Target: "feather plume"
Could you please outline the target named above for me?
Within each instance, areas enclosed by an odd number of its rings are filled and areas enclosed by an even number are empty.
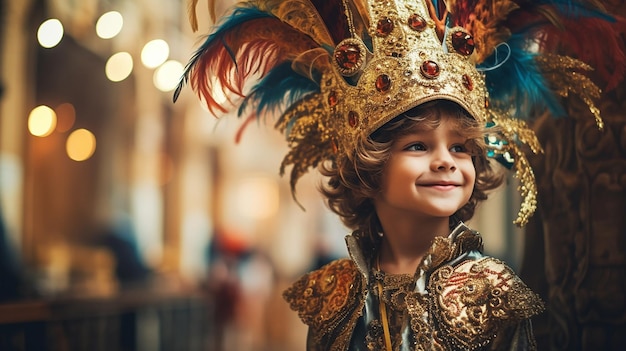
[[[235,138],[235,143],[239,143],[247,126],[253,121],[257,119],[257,115],[255,114],[250,114],[244,121],[238,129]]]
[[[571,95],[576,95],[587,105],[590,111],[594,116],[598,127],[601,131],[604,126],[599,110],[592,101],[600,98],[601,94],[601,90],[585,75],[581,73],[593,70],[590,66],[579,60],[565,56],[551,54],[547,54],[537,58],[537,61],[543,73],[550,85],[553,91],[558,95],[565,98]]]
[[[549,109],[554,116],[562,116],[564,111],[554,94],[550,89],[535,60],[537,53],[529,52],[528,43],[525,37],[518,35],[513,35],[504,47],[510,50],[509,58],[496,69],[486,71],[485,78],[491,101],[499,108],[505,110],[512,106],[516,106],[515,117],[527,119],[538,110]],[[484,64],[490,64],[488,59]]]
[[[209,17],[211,19],[212,23],[215,23],[216,21],[215,2],[215,0],[208,0],[207,2]]]
[[[626,32],[624,19],[610,16],[597,3],[566,0],[540,1],[521,1],[513,4],[500,4],[504,10],[491,12],[490,17],[479,18],[477,14],[471,15],[458,9],[461,20],[474,18],[473,30],[478,32],[475,36],[488,38],[482,41],[483,48],[478,49],[489,53],[490,47],[506,37],[506,31],[510,30],[512,35],[506,42],[506,46],[498,48],[491,57],[486,58],[479,67],[486,71],[486,81],[492,102],[501,108],[509,105],[516,106],[515,116],[519,118],[530,116],[547,108],[555,117],[564,115],[558,96],[567,96],[555,84],[555,69],[551,69],[550,74],[542,69],[535,59],[552,52],[572,56],[596,68],[597,75],[606,83],[606,90],[613,88],[623,79],[626,72],[626,48],[620,34]],[[506,56],[498,52],[508,47],[509,51],[506,62],[494,62],[495,57]],[[592,111],[598,110],[593,105],[593,96],[578,94],[589,105]],[[586,39],[600,37],[603,41]],[[567,72],[561,71],[557,75],[567,75]],[[599,114],[594,113],[597,120],[601,121]],[[577,74],[577,79],[583,79],[581,74]],[[588,75],[589,69],[582,69]],[[592,87],[590,80],[586,86]],[[465,9],[459,5],[459,9]]]
[[[284,62],[274,68],[252,88],[250,93],[244,99],[239,109],[239,115],[242,115],[248,105],[258,106],[255,112],[258,115],[264,115],[266,111],[272,114],[284,106],[289,106],[308,94],[319,90],[319,86],[315,82],[304,76],[294,73],[291,62]]]
[[[252,77],[262,77],[279,64],[293,60],[303,52],[314,48],[318,45],[309,37],[294,29],[277,18],[252,6],[237,8],[218,28],[193,55],[174,94],[174,100],[177,99],[183,86],[188,82],[200,97],[204,99],[211,113],[225,112],[229,109],[214,98],[214,89],[221,88],[229,103],[235,103],[234,99],[245,97],[244,90],[246,82]]]
[[[297,201],[295,194],[295,190],[297,182],[310,168],[316,167],[319,163],[333,155],[336,150],[332,135],[319,124],[319,115],[325,113],[325,107],[322,94],[314,93],[303,98],[309,103],[297,107],[288,109],[280,118],[276,124],[276,128],[280,131],[288,135],[288,143],[290,151],[284,158],[280,167],[280,174],[283,175],[287,166],[292,166],[290,177],[290,185],[293,198]]]
[[[553,28],[546,29],[546,39],[544,43],[548,50],[570,55],[594,67],[599,76],[606,84],[605,89],[610,90],[616,87],[623,78],[626,71],[626,50],[622,37],[615,33],[626,32],[626,21],[622,18],[618,18],[613,22],[608,22],[601,18],[576,18],[561,21],[565,30],[560,30]],[[584,40],[580,38],[602,38],[602,40]]]
[[[321,46],[328,46],[334,48],[335,45],[332,36],[322,18],[313,5],[310,0],[258,0],[253,2],[256,7],[260,10],[271,14],[289,25],[294,29],[310,37]]]
[[[461,23],[467,23],[466,28],[474,36],[476,43],[475,61],[479,63],[483,62],[486,58],[492,54],[498,44],[506,41],[512,35],[509,29],[501,25],[508,15],[519,7],[513,1],[503,0],[501,1],[488,1],[485,5],[489,15],[481,18],[477,15],[463,14],[469,17]]]
[[[608,14],[601,5],[594,1],[553,0],[551,1],[518,1],[520,8],[510,16],[506,24],[515,33],[525,36],[539,44],[539,51],[557,53],[574,57],[592,66],[596,69],[599,78],[605,82],[607,90],[613,89],[624,77],[626,73],[626,48],[621,35],[626,32],[626,19]],[[596,41],[592,38],[603,38]]]
[[[196,32],[198,29],[198,21],[196,9],[197,4],[198,0],[189,0],[188,3],[188,16],[191,27],[193,32]]]
[[[481,0],[470,0],[464,1],[452,0],[444,1],[445,7],[451,15],[450,24],[453,26],[462,26],[469,22],[470,15],[474,14],[477,6],[477,3]],[[442,16],[442,11],[440,7],[441,3],[438,1],[434,0],[432,1],[438,17]]]

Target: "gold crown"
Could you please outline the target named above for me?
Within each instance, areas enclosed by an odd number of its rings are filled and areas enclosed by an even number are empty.
[[[345,11],[353,36],[343,40],[337,45],[332,56],[325,61],[325,67],[320,67],[323,73],[320,86],[321,92],[295,104],[283,117],[283,128],[297,116],[305,114],[316,116],[314,120],[304,120],[307,129],[320,128],[319,134],[330,138],[334,153],[351,157],[357,139],[367,136],[393,118],[423,103],[438,99],[450,100],[456,102],[482,123],[487,120],[486,103],[487,93],[482,73],[478,72],[471,59],[474,48],[474,40],[463,27],[455,27],[444,33],[443,43],[438,37],[435,24],[424,1],[367,1],[369,23],[367,41],[371,40],[373,51],[369,50],[363,40],[357,35],[354,23],[353,9],[344,1]],[[296,141],[303,134],[295,133]]]
[[[340,162],[351,157],[359,138],[366,137],[390,120],[412,108],[432,100],[443,99],[456,102],[483,124],[487,121],[487,92],[483,75],[477,69],[473,61],[474,39],[463,27],[446,28],[437,22],[436,11],[430,1],[377,0],[363,2],[359,5],[343,0],[343,12],[347,19],[350,36],[336,44],[332,56],[313,50],[299,59],[310,63],[306,69],[312,66],[322,72],[319,93],[311,94],[291,106],[280,118],[276,128],[287,133],[291,150],[281,165],[281,174],[286,166],[293,165],[291,176],[292,190],[299,178],[311,167],[323,160],[332,158]],[[303,5],[309,1],[286,1],[276,8],[273,13],[293,27],[304,31],[318,42],[332,42],[331,35],[319,29],[319,15],[315,7]]]

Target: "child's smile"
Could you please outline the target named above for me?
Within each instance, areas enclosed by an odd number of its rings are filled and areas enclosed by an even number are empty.
[[[412,216],[447,217],[451,216],[469,200],[473,190],[475,179],[475,169],[472,161],[472,157],[466,146],[467,140],[458,134],[456,123],[446,116],[442,116],[442,120],[437,128],[419,129],[401,137],[393,144],[391,157],[386,164],[382,181],[381,194],[376,201],[377,210],[394,209]]]

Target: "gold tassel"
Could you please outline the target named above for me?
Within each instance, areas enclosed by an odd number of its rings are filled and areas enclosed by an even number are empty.
[[[587,76],[576,71],[590,71],[594,70],[590,66],[579,60],[569,57],[552,54],[546,54],[536,58],[541,68],[542,72],[550,83],[556,94],[565,98],[572,94],[576,95],[588,106],[589,110],[593,115],[597,126],[599,130],[604,130],[604,123],[600,114],[600,111],[594,103],[594,99],[599,99],[601,95],[601,89]]]
[[[513,158],[516,179],[517,177],[520,182],[518,189],[523,200],[514,224],[520,227],[526,225],[530,217],[534,214],[537,204],[537,189],[535,175],[526,156],[518,144],[518,142],[527,145],[535,154],[544,152],[535,134],[524,121],[510,118],[504,113],[495,109],[490,110],[492,121],[499,127],[499,131],[508,143],[504,145],[502,149],[496,152],[504,155],[508,153],[509,157]]]

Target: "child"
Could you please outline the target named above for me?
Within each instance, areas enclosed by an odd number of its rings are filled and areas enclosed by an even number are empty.
[[[330,206],[355,233],[346,238],[351,259],[338,260],[303,277],[284,293],[286,298],[310,329],[307,350],[368,350],[535,349],[529,317],[542,311],[542,303],[504,263],[481,254],[482,242],[479,234],[465,226],[462,221],[470,219],[478,202],[486,198],[485,192],[502,184],[502,177],[492,170],[486,158],[483,128],[456,103],[438,99],[415,108],[387,123],[356,147],[354,161],[340,168],[331,164],[322,172],[330,178],[324,192]]]
[[[523,350],[536,348],[529,318],[543,310],[542,302],[502,261],[481,255],[481,236],[464,225],[488,191],[500,185],[503,177],[493,170],[487,157],[515,170],[521,184],[522,205],[516,223],[523,226],[536,208],[535,177],[519,144],[526,143],[534,153],[541,151],[535,135],[518,117],[539,111],[560,112],[557,96],[580,95],[601,126],[600,114],[592,101],[600,91],[584,73],[590,67],[576,59],[543,51],[568,44],[557,35],[567,36],[570,26],[579,31],[573,36],[582,42],[579,24],[585,14],[598,15],[592,4],[552,5],[546,2],[510,1],[352,0],[254,0],[240,3],[215,29],[191,60],[173,98],[188,80],[213,113],[236,109],[250,120],[280,114],[276,127],[288,135],[289,151],[281,166],[281,173],[290,165],[292,192],[299,178],[311,168],[318,166],[329,181],[322,189],[330,207],[354,233],[346,238],[350,259],[337,260],[301,278],[283,294],[309,328],[308,350]],[[560,10],[577,12],[576,21],[560,22]],[[585,45],[573,45],[570,51],[590,55]],[[227,97],[225,104],[214,97],[217,88]]]

